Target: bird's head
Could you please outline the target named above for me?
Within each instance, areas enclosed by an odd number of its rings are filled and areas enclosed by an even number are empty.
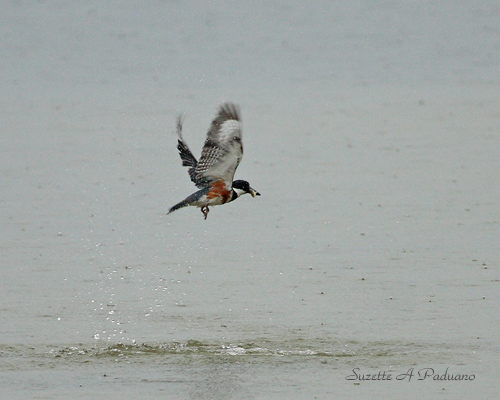
[[[237,180],[232,182],[232,187],[238,197],[244,194],[248,193],[252,195],[252,197],[259,196],[261,194],[251,187],[250,186],[249,182],[242,180]]]

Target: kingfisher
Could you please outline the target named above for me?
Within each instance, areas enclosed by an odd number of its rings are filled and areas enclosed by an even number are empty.
[[[209,211],[209,206],[213,206],[225,204],[235,200],[241,196],[248,193],[253,197],[260,196],[259,192],[252,188],[248,182],[243,180],[233,180],[237,168],[243,156],[242,129],[239,107],[232,103],[228,102],[221,105],[209,128],[199,161],[193,155],[182,136],[182,117],[178,116],[176,130],[178,137],[177,147],[183,166],[189,167],[188,172],[192,182],[200,189],[177,204],[171,207],[168,214],[187,206],[200,207],[206,221]]]

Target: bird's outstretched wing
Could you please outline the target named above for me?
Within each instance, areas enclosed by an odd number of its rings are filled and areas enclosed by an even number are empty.
[[[209,183],[218,180],[223,180],[228,188],[231,187],[234,175],[243,155],[242,132],[242,126],[238,107],[232,103],[223,103],[219,109],[217,115],[214,119],[207,135],[200,159],[193,171],[194,178],[199,182],[204,181]]]
[[[180,114],[177,119],[177,125],[176,130],[178,137],[178,143],[177,147],[182,161],[182,165],[190,167],[188,171],[191,179],[195,185],[201,188],[207,186],[205,182],[198,181],[195,177],[195,169],[198,162],[192,153],[187,145],[184,141],[182,134],[182,124],[183,120]]]
[[[229,189],[231,186],[235,172],[243,156],[242,133],[242,126],[238,107],[231,103],[224,103],[219,109],[217,115],[212,122],[203,148],[200,160],[198,162],[182,138],[182,117],[178,118],[177,122],[178,146],[177,146],[183,165],[190,167],[188,171],[191,179],[197,187],[202,188],[209,186],[211,182],[218,180],[223,180]]]

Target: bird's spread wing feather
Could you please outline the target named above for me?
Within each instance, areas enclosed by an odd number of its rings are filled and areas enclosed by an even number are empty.
[[[182,135],[182,116],[178,116],[177,121],[177,127],[178,143],[177,147],[182,161],[182,165],[190,167],[188,171],[191,179],[195,185],[201,188],[206,186],[206,183],[198,181],[195,177],[195,172],[194,172],[198,162],[190,150],[188,146],[185,142]]]
[[[217,180],[223,180],[229,189],[232,185],[233,177],[243,155],[242,132],[242,126],[238,107],[231,103],[225,103],[220,107],[217,115],[213,121],[207,135],[200,159],[190,172],[191,178],[199,187],[203,187]]]

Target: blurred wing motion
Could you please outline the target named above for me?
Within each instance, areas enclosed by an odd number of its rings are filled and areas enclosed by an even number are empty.
[[[195,158],[182,137],[182,119],[180,116],[177,121],[178,147],[183,166],[190,167],[188,171],[191,179],[196,186],[200,188],[208,187],[214,181],[221,180],[225,183],[227,188],[231,188],[234,175],[243,155],[242,132],[242,127],[238,107],[231,103],[225,103],[220,108],[208,132],[199,162]]]
[[[195,169],[198,162],[194,156],[185,142],[182,136],[182,116],[178,116],[177,121],[177,129],[176,129],[178,137],[178,143],[177,147],[182,161],[182,165],[190,167],[188,172],[192,181],[199,187],[204,187],[204,185],[200,185],[200,183],[196,180],[195,175]]]

